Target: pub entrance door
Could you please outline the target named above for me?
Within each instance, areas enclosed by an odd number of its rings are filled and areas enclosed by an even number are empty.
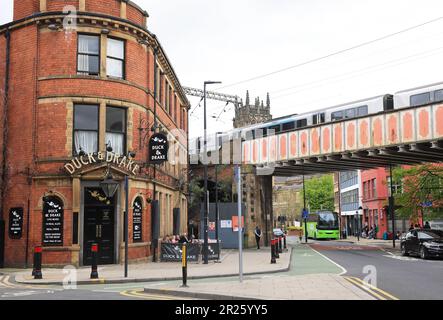
[[[83,265],[92,265],[92,255],[91,248],[94,243],[98,244],[98,263],[99,265],[115,263],[115,207],[114,198],[110,199],[106,197],[100,188],[85,188],[84,219],[84,228],[83,232],[84,237],[83,246]]]

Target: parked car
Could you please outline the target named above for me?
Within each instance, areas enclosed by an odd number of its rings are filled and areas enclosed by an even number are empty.
[[[422,259],[426,259],[430,257],[443,257],[443,231],[439,230],[431,229],[413,229],[401,238],[401,251],[403,256],[407,256],[411,254],[420,256]]]
[[[430,222],[431,229],[442,230],[443,232],[443,221],[430,221]]]

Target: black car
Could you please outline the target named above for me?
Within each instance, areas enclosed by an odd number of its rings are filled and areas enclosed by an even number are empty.
[[[403,256],[406,256],[410,254],[419,255],[422,259],[426,259],[430,257],[443,257],[443,231],[439,230],[431,229],[413,229],[403,236],[401,240],[401,251]]]

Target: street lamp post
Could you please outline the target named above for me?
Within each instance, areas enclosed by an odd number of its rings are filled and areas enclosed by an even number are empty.
[[[360,206],[356,212],[357,220],[357,239],[359,242],[360,238],[360,211],[364,209]]]
[[[203,152],[204,156],[204,218],[204,232],[203,261],[204,264],[208,264],[208,212],[209,198],[207,194],[208,188],[208,170],[207,147],[207,122],[206,99],[206,86],[212,84],[217,84],[222,83],[219,81],[205,81],[204,84],[204,148]]]
[[[129,200],[128,175],[125,175],[125,187],[124,185],[125,193],[125,204],[124,227],[125,254],[124,277],[127,278],[128,276],[128,250],[129,232],[128,228],[129,224],[129,206],[128,202]],[[119,185],[119,182],[114,180],[109,170],[109,163],[108,165],[107,172],[104,180],[100,182],[100,186],[105,194],[107,198],[113,197]],[[134,158],[136,153],[130,152],[128,156]],[[113,150],[109,146],[107,151]]]
[[[303,172],[303,192],[304,206],[303,210],[304,220],[305,238],[305,243],[308,243],[308,239],[307,222],[306,205],[306,200],[305,183],[305,176]]]

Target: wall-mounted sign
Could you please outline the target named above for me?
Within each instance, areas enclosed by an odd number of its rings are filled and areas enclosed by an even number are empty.
[[[44,246],[63,246],[63,214],[64,212],[63,207],[63,203],[56,197],[45,197],[43,203],[43,224],[42,228],[43,236],[42,242]]]
[[[239,229],[238,216],[232,216],[232,227],[234,232],[238,232]],[[244,216],[242,216],[241,219],[241,226],[243,232],[244,226]]]
[[[155,133],[157,134],[152,135],[149,142],[149,161],[152,163],[158,164],[164,162],[168,160],[168,142],[167,138],[164,134],[160,133]]]
[[[133,207],[133,242],[138,242],[142,241],[142,215],[143,209],[142,204],[142,200],[139,196],[134,200]]]
[[[124,156],[111,152],[99,152],[95,154],[91,153],[84,156],[79,156],[74,158],[69,162],[64,165],[65,170],[72,175],[78,170],[85,166],[91,165],[97,163],[105,162],[110,164],[118,168],[125,170],[134,175],[136,175],[140,168],[135,162],[126,156]]]
[[[223,228],[230,228],[228,229],[232,228],[232,220],[221,220],[220,223],[220,227]]]
[[[19,207],[21,208],[11,208],[9,214],[9,237],[12,239],[19,239],[22,237],[23,225],[23,208]]]

